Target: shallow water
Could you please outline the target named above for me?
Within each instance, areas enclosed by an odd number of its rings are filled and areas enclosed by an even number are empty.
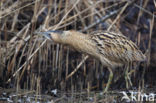
[[[57,89],[51,91],[51,94],[46,94],[36,95],[38,94],[34,91],[22,90],[18,90],[18,92],[17,93],[15,89],[2,89],[1,87],[0,96],[0,103],[70,103],[78,103],[76,102],[83,103],[92,103],[99,102],[104,103],[102,102],[115,103],[126,103],[135,103],[139,101],[150,102],[156,101],[156,92],[155,88],[145,89],[144,91],[146,92],[140,92],[137,90],[126,90],[128,91],[122,90],[114,90],[104,94],[102,91],[92,91],[88,93],[87,91],[79,92],[72,92],[74,93],[69,92],[59,91],[59,93]]]

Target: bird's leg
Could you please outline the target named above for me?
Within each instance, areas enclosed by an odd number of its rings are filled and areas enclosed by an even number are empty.
[[[129,81],[130,86],[132,87],[132,84],[130,76],[129,77],[130,73],[128,72],[127,73],[127,77]],[[129,67],[128,71],[130,68],[130,72],[131,72],[132,66],[132,62],[130,62],[128,67]]]
[[[131,87],[132,85],[132,84],[131,80],[129,76],[129,72],[128,74],[130,67],[131,64],[129,62],[128,65],[126,67],[125,76],[126,86],[127,90],[129,87],[129,83]]]
[[[128,73],[128,65],[126,65],[126,66],[125,70],[126,68],[125,75],[126,86],[127,90],[129,86],[128,83],[128,77],[127,79],[128,75],[127,77]]]
[[[110,85],[113,77],[113,73],[112,69],[108,67],[109,72],[110,72],[108,81],[106,87],[104,91],[105,94],[109,88]]]

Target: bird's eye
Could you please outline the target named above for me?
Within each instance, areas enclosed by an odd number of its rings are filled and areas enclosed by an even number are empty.
[[[57,34],[63,34],[63,31],[59,30],[53,30],[55,31],[51,30],[53,31],[49,31]]]

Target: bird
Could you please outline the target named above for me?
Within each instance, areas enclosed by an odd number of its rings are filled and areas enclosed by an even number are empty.
[[[132,62],[139,62],[144,61],[146,60],[146,56],[141,52],[135,43],[130,40],[125,36],[123,34],[110,31],[94,31],[90,33],[85,34],[81,32],[74,30],[67,30],[63,31],[59,30],[48,30],[50,31],[41,32],[37,32],[42,35],[46,38],[56,43],[62,44],[64,45],[68,45],[78,51],[88,55],[98,60],[102,63],[103,66],[106,66],[109,71],[109,76],[107,84],[104,91],[107,92],[108,89],[111,83],[113,76],[113,69],[117,68],[118,67],[122,67],[123,65],[127,65],[131,63]],[[125,76],[125,79],[129,77],[127,76]],[[125,70],[128,71],[128,70],[129,69]],[[128,83],[125,84],[128,85]]]

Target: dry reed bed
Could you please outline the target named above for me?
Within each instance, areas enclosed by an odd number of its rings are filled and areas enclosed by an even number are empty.
[[[132,80],[135,86],[139,85],[143,89],[145,85],[140,85],[145,82],[150,78],[153,79],[150,81],[148,81],[146,85],[154,86],[156,83],[152,82],[155,78],[153,77],[148,77],[154,69],[148,70],[149,67],[154,68],[154,64],[155,58],[153,57],[155,55],[156,48],[152,45],[156,44],[155,37],[152,35],[156,32],[154,26],[155,25],[154,18],[156,18],[156,15],[153,15],[153,7],[156,7],[152,0],[150,1],[146,0],[142,2],[142,0],[138,1],[136,0],[130,3],[125,0],[119,1],[115,1],[107,2],[104,0],[46,0],[23,0],[19,1],[9,0],[2,0],[0,3],[0,31],[1,29],[0,38],[0,86],[5,87],[5,86],[9,87],[27,89],[32,90],[36,90],[36,94],[40,94],[42,92],[49,91],[56,88],[56,89],[70,91],[72,95],[76,91],[80,92],[86,90],[90,93],[90,90],[101,90],[105,85],[108,75],[107,70],[102,68],[99,62],[91,58],[87,59],[80,67],[76,72],[69,76],[83,59],[85,56],[77,52],[72,49],[65,46],[60,45],[51,43],[45,40],[40,36],[34,33],[37,31],[56,30],[66,30],[73,29],[84,32],[88,33],[92,31],[99,30],[110,29],[117,32],[121,32],[130,38],[139,45],[141,49],[146,54],[148,58],[147,63],[137,66],[136,72],[132,76]],[[112,88],[124,88],[125,82],[122,76],[120,78],[119,76],[124,69],[116,69],[116,77],[119,80],[114,80],[114,85],[112,85]],[[118,13],[113,15],[106,19],[102,17],[104,17],[108,15],[115,10]],[[144,77],[145,70],[146,72]],[[147,7],[151,7],[150,9]]]

